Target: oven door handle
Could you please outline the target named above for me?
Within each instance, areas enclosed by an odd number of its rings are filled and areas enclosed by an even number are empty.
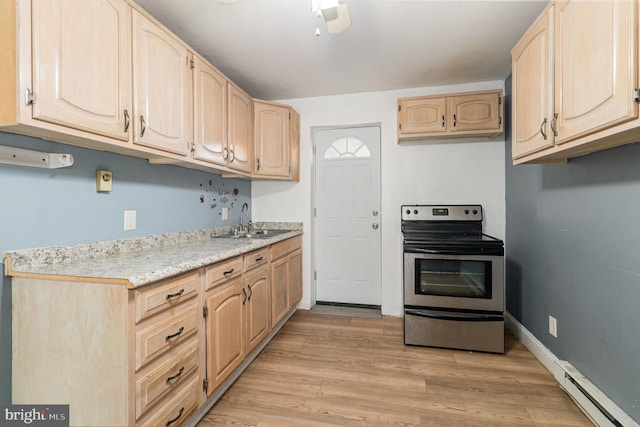
[[[406,309],[405,314],[415,315],[416,316],[437,319],[455,321],[503,321],[504,317],[500,315],[484,314],[461,313],[453,312],[437,312],[425,310]]]

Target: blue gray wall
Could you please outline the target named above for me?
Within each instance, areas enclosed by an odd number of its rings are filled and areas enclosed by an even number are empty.
[[[528,330],[560,359],[569,361],[636,421],[640,423],[640,144],[628,145],[569,160],[568,164],[512,166],[511,157],[511,133],[507,128],[506,171],[506,215],[507,310]],[[557,317],[558,337],[554,338],[548,332],[548,315]],[[510,111],[511,79],[506,81],[507,99],[506,110]]]
[[[251,181],[236,179],[223,179],[220,175],[163,165],[149,165],[146,160],[91,150],[0,132],[0,145],[50,152],[71,153],[75,159],[75,164],[69,168],[51,170],[0,164],[0,254],[7,250],[82,243],[239,224],[241,204],[251,201]],[[10,402],[11,346],[11,288],[9,279],[0,274],[0,403]],[[109,193],[96,193],[95,178],[97,169],[113,171],[113,191]],[[137,210],[137,230],[123,231],[124,210]],[[221,218],[222,207],[229,207],[229,219],[223,222]]]

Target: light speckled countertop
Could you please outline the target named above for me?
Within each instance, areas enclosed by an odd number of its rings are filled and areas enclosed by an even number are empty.
[[[188,232],[174,233],[76,245],[10,251],[4,252],[5,275],[17,277],[38,277],[47,279],[81,281],[122,284],[130,288],[135,288],[255,250],[292,237],[302,234],[302,223],[254,223],[256,229],[287,230],[287,232],[266,237],[233,239],[219,236],[229,233],[229,227]]]

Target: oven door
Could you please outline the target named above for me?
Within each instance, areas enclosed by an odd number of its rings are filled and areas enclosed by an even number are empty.
[[[432,308],[495,312],[503,313],[504,309],[504,257],[497,255],[479,255],[416,253],[404,252],[404,306],[427,307]]]

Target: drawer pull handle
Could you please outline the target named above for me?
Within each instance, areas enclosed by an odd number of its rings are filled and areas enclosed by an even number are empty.
[[[172,294],[168,294],[166,297],[167,300],[174,298],[179,297],[183,295],[185,291],[183,287],[180,291],[177,292]]]
[[[226,276],[230,275],[231,274],[235,271],[235,268],[233,268],[229,270],[224,272],[223,275]]]
[[[262,261],[264,258],[263,256],[257,258],[256,259],[255,261],[258,262]]]
[[[184,407],[182,407],[179,411],[178,416],[173,419],[166,422],[165,427],[167,427],[179,420],[183,413],[184,409]]]
[[[171,382],[173,380],[177,378],[182,375],[182,374],[184,370],[184,366],[182,366],[176,374],[167,378],[166,381],[167,384]]]
[[[184,331],[184,327],[182,326],[176,333],[172,334],[166,336],[166,341],[170,340],[178,336]]]

